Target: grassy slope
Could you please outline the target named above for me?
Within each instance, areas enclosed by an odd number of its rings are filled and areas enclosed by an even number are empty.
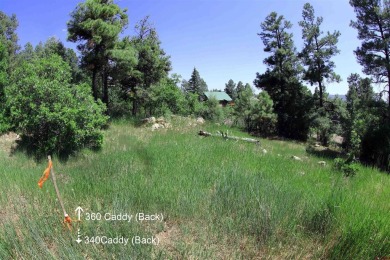
[[[105,146],[101,152],[86,151],[65,163],[54,161],[54,168],[58,175],[57,179],[66,207],[75,219],[73,210],[80,205],[86,212],[163,213],[164,223],[128,223],[100,221],[85,221],[75,224],[72,232],[67,231],[61,223],[62,217],[52,183],[48,181],[40,191],[37,182],[47,163],[37,163],[20,153],[9,157],[7,153],[0,151],[0,259],[24,258],[29,259],[69,259],[88,258],[92,259],[165,258],[230,258],[295,258],[372,259],[376,256],[390,256],[390,223],[389,218],[390,176],[362,166],[356,177],[346,179],[331,170],[330,162],[323,168],[316,163],[322,159],[308,155],[303,145],[290,142],[262,140],[262,148],[250,143],[227,141],[217,138],[203,138],[196,135],[200,126],[188,127],[188,122],[177,120],[174,129],[152,132],[148,129],[134,127],[125,122],[115,122],[106,133]],[[76,243],[77,226],[81,228],[82,235],[103,235],[110,236],[157,235],[160,239],[159,246],[88,245]],[[207,125],[204,129],[215,132],[219,126]],[[291,160],[290,155],[300,156],[304,162]],[[263,147],[268,150],[267,155],[260,152]],[[235,131],[235,135],[244,135]]]

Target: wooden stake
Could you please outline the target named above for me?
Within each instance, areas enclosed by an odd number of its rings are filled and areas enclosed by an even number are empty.
[[[67,213],[66,212],[63,202],[61,198],[59,190],[56,182],[56,178],[55,173],[52,166],[50,169],[50,171],[52,179],[55,189],[57,197],[63,211],[65,220],[63,221],[68,224],[68,228],[70,229],[70,224],[71,220]],[[51,157],[49,154],[48,159],[50,163],[51,161]]]

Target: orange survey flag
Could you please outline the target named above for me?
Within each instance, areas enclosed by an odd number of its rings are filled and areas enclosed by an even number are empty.
[[[64,222],[67,226],[69,230],[72,230],[71,225],[72,220],[71,219],[68,215],[69,214],[65,214],[65,217]]]
[[[38,183],[38,185],[41,189],[42,187],[44,182],[48,179],[50,172],[50,171],[52,167],[52,162],[53,161],[49,160],[48,166],[45,170],[43,174]]]
[[[65,223],[71,224],[72,221],[70,217],[66,214],[64,220]]]

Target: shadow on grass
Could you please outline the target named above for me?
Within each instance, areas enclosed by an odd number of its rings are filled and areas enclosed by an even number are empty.
[[[31,158],[38,163],[42,162],[47,160],[48,156],[56,157],[59,161],[64,163],[68,161],[71,157],[76,156],[83,149],[74,149],[66,147],[60,151],[43,152],[34,145],[32,143],[28,138],[23,138],[16,141],[16,146],[12,147],[11,152],[10,150],[10,155],[13,156],[19,153],[22,153],[26,155]],[[85,147],[92,151],[97,152],[101,151],[100,147],[90,146],[92,147]]]
[[[117,125],[131,125],[135,127],[141,127],[145,125],[145,118],[143,117],[122,116],[116,116],[118,117],[111,117],[109,121],[109,125],[112,125],[110,124],[114,123]],[[109,127],[105,128],[108,129]]]
[[[331,159],[335,159],[341,157],[345,156],[344,155],[341,151],[337,151],[337,150],[326,147],[317,148],[312,146],[308,146],[306,149],[306,152],[311,155],[322,158]]]

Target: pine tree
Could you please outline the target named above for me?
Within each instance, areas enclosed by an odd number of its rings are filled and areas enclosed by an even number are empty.
[[[357,21],[351,21],[351,26],[358,30],[358,39],[362,41],[361,47],[358,47],[354,52],[358,61],[363,67],[363,71],[365,74],[373,76],[374,82],[384,84],[387,89],[383,91],[390,95],[390,11],[390,1],[372,0],[350,0],[350,4],[355,10]],[[390,121],[390,98],[388,101],[388,118]]]
[[[197,69],[195,67],[192,73],[190,79],[188,82],[188,88],[185,90],[188,92],[197,94],[199,97],[200,98],[202,97],[204,92],[208,91],[208,87],[205,81],[201,78],[199,73]]]
[[[237,89],[236,85],[232,79],[231,79],[225,84],[225,88],[224,90],[234,101],[237,97]]]
[[[19,48],[18,42],[18,37],[16,31],[18,26],[18,22],[16,18],[16,15],[8,16],[0,10],[0,135],[3,131],[7,131],[9,127],[8,116],[8,110],[5,105],[6,99],[6,93],[5,95],[6,88],[10,83],[10,79],[16,67],[16,55]]]
[[[307,81],[312,85],[317,85],[319,90],[319,107],[324,107],[324,94],[326,90],[324,79],[328,82],[338,82],[341,80],[339,75],[334,72],[335,65],[331,58],[340,52],[337,48],[338,39],[340,35],[340,31],[328,32],[324,37],[320,27],[323,21],[323,17],[315,17],[314,8],[308,2],[304,6],[302,14],[303,20],[298,23],[302,28],[302,38],[304,41],[304,47],[300,55],[302,59],[303,63],[306,67],[303,79]]]
[[[237,84],[236,89],[236,94],[237,92],[236,96],[237,94],[236,99],[237,97],[239,92],[243,90],[245,86],[244,85],[242,81],[239,81]]]
[[[171,69],[171,65],[170,58],[161,47],[161,43],[155,28],[149,21],[149,17],[147,16],[137,23],[136,28],[136,36],[132,38],[132,42],[137,52],[138,60],[135,70],[132,87],[133,99],[133,115],[137,115],[139,104],[147,102],[149,98],[149,88],[153,85],[158,83],[163,79],[168,77],[168,73]]]
[[[72,42],[79,42],[77,48],[81,53],[82,57],[81,61],[85,68],[92,71],[92,91],[96,101],[99,97],[99,92],[97,86],[97,77],[100,73],[102,81],[102,99],[104,103],[108,104],[108,90],[109,52],[114,48],[119,36],[122,31],[128,24],[128,18],[125,10],[123,10],[111,0],[87,0],[83,3],[80,3],[71,14],[71,19],[67,22],[68,32],[68,40]]]
[[[263,62],[267,65],[267,69],[263,74],[257,73],[257,77],[254,83],[257,87],[267,91],[273,101],[274,109],[278,116],[278,134],[289,138],[302,139],[306,139],[309,127],[308,117],[302,116],[302,111],[309,111],[308,105],[310,97],[304,87],[299,83],[299,75],[302,71],[293,41],[293,35],[288,32],[292,27],[292,24],[283,17],[278,15],[276,12],[272,12],[261,25],[262,32],[258,34],[262,40],[264,45],[264,51],[270,54]]]

